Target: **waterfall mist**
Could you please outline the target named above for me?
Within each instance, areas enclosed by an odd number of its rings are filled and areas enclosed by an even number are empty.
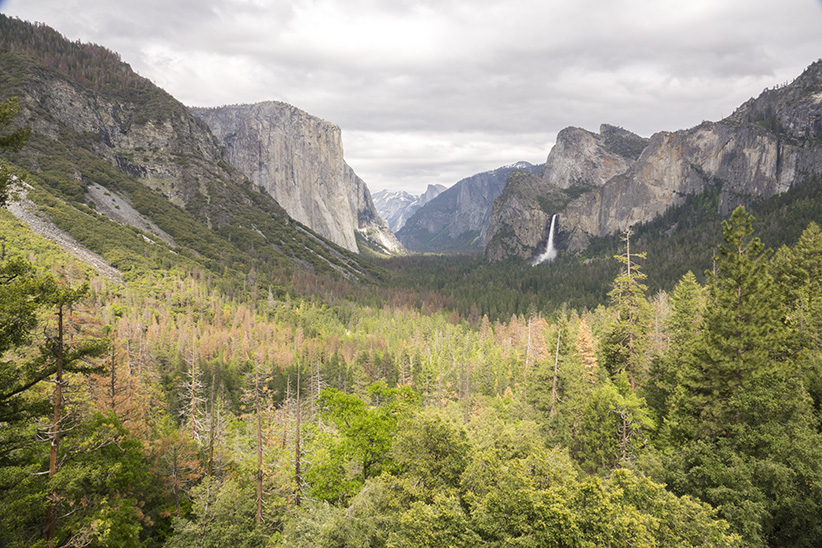
[[[558,216],[556,213],[552,216],[548,240],[545,251],[539,255],[532,258],[531,263],[533,266],[547,262],[551,262],[557,255],[557,251],[554,245],[555,231],[555,223]]]

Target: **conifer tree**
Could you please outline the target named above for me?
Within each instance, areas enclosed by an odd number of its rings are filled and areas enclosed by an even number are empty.
[[[788,308],[788,323],[796,330],[797,338],[799,364],[806,387],[809,391],[818,413],[822,406],[822,229],[812,221],[792,248],[784,246],[777,252],[773,262],[774,276],[778,283],[780,293]]]
[[[616,312],[616,320],[611,326],[603,348],[605,365],[613,375],[625,371],[629,379],[631,390],[635,391],[642,376],[646,365],[650,316],[649,306],[645,298],[646,286],[642,283],[646,276],[641,271],[636,260],[647,258],[645,253],[632,253],[630,245],[631,229],[625,231],[625,254],[615,256],[624,266],[623,270],[615,279],[609,295]]]
[[[667,417],[671,399],[682,381],[686,371],[692,361],[694,346],[698,338],[705,300],[704,290],[697,281],[693,273],[689,270],[675,287],[670,298],[672,311],[666,326],[670,341],[667,349],[662,356],[655,356],[651,364],[648,384],[644,390],[650,407],[656,411],[658,418],[662,421]]]
[[[52,400],[52,419],[48,431],[50,451],[48,476],[53,479],[60,467],[60,441],[65,428],[64,399],[64,390],[66,386],[65,373],[70,371],[89,372],[99,371],[98,367],[89,367],[85,363],[88,358],[100,356],[105,352],[108,346],[108,340],[91,338],[73,342],[68,335],[70,309],[88,293],[88,285],[73,289],[51,279],[45,286],[45,301],[55,309],[55,325],[42,346],[40,360],[43,370],[54,370],[54,390]],[[45,537],[46,543],[51,547],[55,541],[58,514],[57,505],[60,496],[55,492],[51,492],[46,516]]]
[[[817,487],[822,479],[822,439],[795,361],[792,329],[786,319],[786,309],[769,272],[768,254],[759,239],[753,236],[752,217],[740,206],[723,225],[724,242],[718,249],[715,272],[708,272],[708,297],[701,329],[694,347],[671,413],[673,428],[679,434],[677,450],[669,455],[664,479],[675,492],[696,496],[718,508],[750,546],[812,546],[822,541],[817,517],[822,509],[822,496]]]
[[[758,424],[761,420],[761,409],[751,403],[752,394],[761,393],[770,383],[789,375],[788,344],[790,334],[785,325],[785,308],[775,289],[768,267],[768,256],[760,239],[752,236],[752,217],[740,206],[723,225],[724,243],[719,246],[715,271],[708,272],[708,298],[704,319],[704,328],[693,352],[695,367],[684,381],[689,391],[689,398],[680,402],[684,412],[696,420],[683,425],[691,437],[714,438],[727,436],[730,429],[739,428],[743,424]]]

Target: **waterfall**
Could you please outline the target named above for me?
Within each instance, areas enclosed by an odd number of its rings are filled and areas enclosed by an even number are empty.
[[[558,216],[556,213],[552,216],[548,240],[545,251],[532,259],[532,265],[536,265],[551,261],[557,256],[557,251],[554,245],[555,231],[555,223]]]

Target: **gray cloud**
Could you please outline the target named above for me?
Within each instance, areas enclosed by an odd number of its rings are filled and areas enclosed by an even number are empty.
[[[817,0],[740,0],[676,2],[668,0],[510,0],[504,3],[494,0],[132,0],[10,0],[2,6],[5,13],[48,24],[72,39],[96,42],[121,53],[124,60],[188,105],[207,106],[281,99],[342,127],[347,160],[373,190],[390,187],[419,192],[433,182],[449,185],[468,175],[520,160],[543,162],[558,131],[570,124],[595,131],[604,121],[644,134],[689,127],[707,119],[718,119],[764,88],[793,78],[822,53],[822,4]]]

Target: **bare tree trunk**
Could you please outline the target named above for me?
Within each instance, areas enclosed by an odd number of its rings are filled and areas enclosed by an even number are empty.
[[[558,329],[556,352],[552,385],[551,401],[551,405],[549,415],[549,419],[552,419],[555,413],[555,408],[557,396],[558,365],[558,360],[560,343],[561,333],[561,328]]]
[[[178,447],[175,443],[173,451],[172,475],[173,479],[175,504],[175,512],[178,517],[180,514],[179,491],[179,480],[178,457]]]
[[[209,436],[208,461],[207,473],[210,478],[213,474],[213,457],[214,449],[215,427],[215,394],[216,374],[214,370],[212,370],[212,378],[210,398],[210,413]]]
[[[300,371],[298,367],[297,374],[296,412],[296,428],[295,451],[295,480],[296,486],[295,499],[295,503],[298,507],[301,502],[301,484],[300,457],[301,459],[300,438],[301,413],[300,404]]]
[[[49,478],[54,477],[58,470],[58,460],[60,425],[63,401],[62,388],[63,384],[64,348],[64,328],[63,324],[64,316],[64,308],[62,304],[58,306],[57,313],[58,326],[57,337],[56,375],[54,395],[53,414],[53,419],[49,433],[51,441],[49,467]],[[49,547],[53,547],[56,533],[57,510],[56,505],[57,493],[51,492],[46,515],[46,542]]]
[[[111,358],[110,395],[110,408],[113,412],[115,410],[116,402],[116,375],[115,368],[116,364],[115,355],[115,350],[116,346],[113,339],[112,341],[111,350]]]
[[[256,429],[257,445],[256,449],[257,455],[257,471],[256,475],[257,491],[257,496],[256,503],[257,507],[256,514],[256,521],[259,525],[262,521],[262,506],[263,498],[262,481],[263,473],[262,466],[263,462],[262,445],[261,410],[260,409],[259,365],[256,365],[255,376],[255,395]]]
[[[531,353],[531,332],[533,315],[528,319],[528,335],[526,349],[526,357],[523,372],[523,400],[527,405],[527,378],[529,370],[530,365]]]
[[[469,420],[470,400],[470,363],[467,359],[463,359],[463,386],[464,424],[467,424]]]
[[[289,409],[290,389],[290,375],[287,379],[287,389],[285,401],[285,406],[283,418],[283,426],[282,441],[281,448],[284,450],[287,444],[287,425]]]

